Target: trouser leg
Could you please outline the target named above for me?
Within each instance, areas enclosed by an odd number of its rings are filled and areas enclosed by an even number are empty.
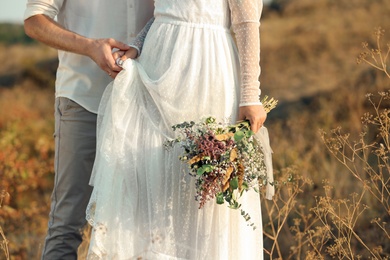
[[[96,147],[96,115],[86,110],[76,103],[66,98],[56,98],[55,111],[55,174],[54,187],[51,199],[51,209],[49,217],[48,231],[43,251],[42,259],[48,260],[65,259],[77,259],[77,250],[82,240],[81,228],[86,224],[85,215],[85,210],[88,203],[92,188],[88,185],[92,170]]]

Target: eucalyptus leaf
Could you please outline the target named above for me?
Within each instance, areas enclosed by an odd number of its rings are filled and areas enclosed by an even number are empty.
[[[239,184],[238,182],[238,178],[236,176],[234,179],[233,177],[231,181],[230,182],[230,188],[234,190],[238,188]]]
[[[224,198],[223,193],[219,193],[217,194],[216,195],[216,200],[217,204],[224,204]]]
[[[240,142],[245,136],[245,133],[242,131],[237,131],[234,135],[234,139],[236,142]]]
[[[214,169],[214,167],[210,165],[203,165],[202,168],[204,168],[205,172],[212,172]]]
[[[229,208],[234,209],[239,209],[241,205],[241,203],[240,205],[237,201],[233,201],[235,202],[231,204],[230,203]]]
[[[248,138],[254,135],[254,132],[251,130],[247,131],[246,132],[246,137]]]
[[[206,164],[208,165],[204,165],[197,170],[197,175],[203,175],[204,173],[208,173],[213,171],[214,169],[214,167],[210,165]]]
[[[232,199],[232,197],[230,193],[225,195],[225,199],[229,204]]]
[[[205,171],[203,167],[199,167],[201,168],[197,169],[197,175],[203,175]]]

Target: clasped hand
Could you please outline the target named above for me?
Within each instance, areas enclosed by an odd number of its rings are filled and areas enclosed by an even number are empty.
[[[133,59],[137,57],[138,53],[136,49],[114,39],[109,38],[107,39],[95,39],[91,42],[93,43],[91,48],[89,48],[89,55],[101,69],[107,73],[111,78],[115,78],[122,69],[115,61],[119,58],[125,61],[128,57]]]
[[[253,132],[257,133],[258,131],[263,125],[267,117],[267,114],[262,105],[251,105],[247,106],[243,106],[239,107],[238,121],[239,120],[249,120],[251,128]]]
[[[120,67],[118,68],[120,69],[115,71],[115,75],[111,75],[112,78],[115,78],[118,73],[122,70],[122,65],[125,60],[131,58],[129,59],[133,59],[137,58],[138,54],[138,50],[133,47],[129,47],[129,49],[125,50],[117,50],[112,52],[112,56],[114,61],[115,61],[115,68]]]

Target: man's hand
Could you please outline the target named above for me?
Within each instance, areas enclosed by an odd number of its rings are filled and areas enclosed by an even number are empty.
[[[88,56],[93,60],[94,60],[97,65],[110,76],[114,79],[122,69],[122,68],[115,63],[116,58],[122,55],[131,48],[128,45],[110,38],[107,39],[97,39],[93,40]],[[119,49],[119,51],[113,53],[113,49]]]
[[[111,51],[116,48],[125,52],[130,48],[128,45],[110,38],[106,39],[94,39],[88,38],[66,29],[52,19],[43,14],[39,14],[29,18],[24,21],[24,26],[26,34],[35,39],[57,49],[87,56],[91,58],[97,65],[109,75],[114,78],[121,69],[120,67],[116,65]]]
[[[265,108],[261,105],[253,105],[249,106],[245,106],[239,107],[239,111],[238,120],[250,120],[251,130],[256,133],[261,128],[265,121],[267,116],[267,114],[264,109]]]

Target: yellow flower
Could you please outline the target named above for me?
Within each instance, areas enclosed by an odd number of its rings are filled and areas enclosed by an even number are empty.
[[[225,141],[232,138],[234,135],[235,134],[230,132],[225,134],[220,134],[215,136],[216,140],[221,141]]]

